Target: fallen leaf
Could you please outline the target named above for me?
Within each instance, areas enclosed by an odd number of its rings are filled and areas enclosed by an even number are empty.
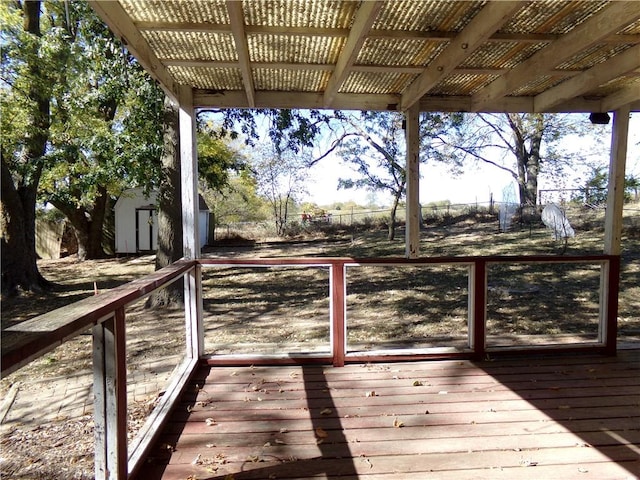
[[[286,442],[277,438],[275,440],[274,438],[274,443],[278,445],[286,445]]]
[[[237,371],[233,371],[230,375],[231,376],[238,376],[238,372]]]
[[[369,391],[366,393],[366,397],[373,397],[377,396],[377,393],[374,391]]]
[[[264,447],[271,447],[271,443],[270,442],[266,442],[263,446]]]
[[[328,408],[326,408],[321,411],[320,412],[321,415],[328,415],[332,413],[332,410]]]
[[[578,472],[583,473],[588,473],[589,470],[583,467],[579,467],[578,470]]]
[[[283,427],[284,428],[280,428],[280,433],[288,433],[288,429]]]
[[[444,391],[439,391],[438,394],[443,395],[449,394],[448,393],[448,391],[446,391],[442,390]]]
[[[328,433],[323,429],[320,427],[319,427],[315,429],[315,434],[317,438],[323,439],[328,437]]]
[[[415,380],[412,385],[413,386],[422,386],[424,385],[423,382],[419,381],[420,380]]]
[[[394,420],[393,425],[393,427],[397,428],[401,428],[404,427],[404,423],[401,421],[396,417]]]
[[[193,465],[198,465],[201,461],[201,454],[198,454],[191,463]]]
[[[212,426],[217,425],[214,419],[212,418],[207,418],[205,421],[206,425],[208,426]]]

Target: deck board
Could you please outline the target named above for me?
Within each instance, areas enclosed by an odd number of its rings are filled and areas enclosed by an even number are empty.
[[[617,357],[579,356],[506,359],[484,362],[460,361],[437,361],[344,366],[340,368],[312,366],[207,367],[199,371],[163,433],[139,478],[152,479],[338,478],[375,480],[494,478],[564,478],[631,479],[640,477],[640,350],[624,350]]]

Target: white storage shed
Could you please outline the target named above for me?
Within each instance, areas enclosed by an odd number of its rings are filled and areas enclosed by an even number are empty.
[[[115,245],[117,254],[131,254],[157,251],[157,238],[158,234],[157,217],[157,192],[151,192],[149,196],[145,196],[142,188],[125,190],[117,200],[114,208],[115,218]],[[209,211],[203,198],[199,195],[199,234],[201,247],[208,244],[209,219]]]

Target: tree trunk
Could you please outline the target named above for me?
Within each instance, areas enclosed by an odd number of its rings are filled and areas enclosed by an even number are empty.
[[[514,140],[513,151],[517,161],[517,178],[520,202],[520,206],[535,206],[537,202],[537,195],[538,179],[540,168],[540,148],[544,131],[544,117],[540,114],[534,114],[532,118],[535,128],[531,131],[526,131],[521,117],[517,114],[507,114],[507,118],[512,131],[512,135]],[[527,150],[527,137],[530,138],[529,150]]]
[[[28,169],[19,179],[15,180],[4,158],[0,158],[1,166],[1,192],[0,203],[2,230],[2,292],[11,295],[17,294],[20,288],[26,291],[39,291],[52,285],[41,276],[37,266],[37,256],[35,246],[35,223],[36,197],[43,166],[43,160],[49,135],[50,117],[50,105],[47,90],[42,88],[42,75],[36,50],[28,58],[28,79],[27,96],[33,105],[30,115],[30,128],[25,137],[24,168]],[[40,37],[40,1],[24,1],[23,5],[24,11],[24,30],[35,37]],[[38,49],[39,41],[33,41],[34,50]]]
[[[3,158],[1,164],[1,184],[2,194],[0,198],[1,252],[1,269],[2,293],[10,296],[17,295],[21,289],[25,291],[40,291],[53,285],[43,278],[37,267],[37,257],[35,249],[35,187],[30,185],[16,189],[10,172]]]
[[[183,257],[180,158],[180,152],[178,122],[178,108],[165,96],[163,118],[163,148],[161,172],[162,177],[158,194],[158,249],[156,255],[156,270],[171,264]],[[179,280],[154,293],[146,303],[147,308],[156,307],[184,306],[184,282]]]
[[[78,245],[78,249],[77,256],[80,261],[91,259],[105,258],[105,254],[103,246],[103,226],[106,215],[106,210],[110,205],[110,199],[105,187],[100,186],[91,211],[84,208],[77,208],[70,204],[54,200],[50,201],[54,206],[63,213],[70,223],[73,229]]]
[[[396,220],[397,210],[401,194],[394,195],[394,199],[390,215],[390,219],[388,227],[388,240],[392,242],[395,238],[395,234]]]

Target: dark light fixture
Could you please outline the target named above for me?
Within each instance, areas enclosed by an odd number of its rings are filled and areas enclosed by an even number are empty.
[[[590,120],[592,124],[603,125],[605,125],[609,123],[610,119],[610,117],[608,113],[604,112],[592,112],[589,117]]]

